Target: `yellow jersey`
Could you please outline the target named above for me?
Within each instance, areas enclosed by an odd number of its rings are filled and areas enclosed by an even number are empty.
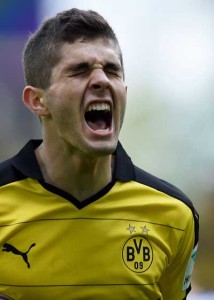
[[[141,300],[184,300],[191,288],[191,275],[197,251],[198,237],[198,216],[191,202],[182,192],[172,185],[149,174],[133,165],[131,160],[119,142],[115,154],[115,169],[112,182],[95,195],[82,202],[77,201],[73,196],[49,184],[44,181],[33,150],[42,142],[34,140],[29,142],[16,156],[0,164],[0,299],[29,300],[46,300],[51,299],[74,300]]]

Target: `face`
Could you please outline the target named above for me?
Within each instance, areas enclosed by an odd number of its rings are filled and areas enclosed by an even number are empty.
[[[88,40],[81,38],[72,43],[64,43],[61,49],[61,61],[53,68],[50,87],[45,92],[44,98],[49,114],[48,118],[50,126],[57,136],[56,139],[58,139],[74,151],[78,151],[88,155],[104,155],[112,153],[116,147],[120,130],[122,125],[125,111],[127,90],[123,78],[123,72],[120,59],[120,51],[113,41],[101,38],[92,40]]]

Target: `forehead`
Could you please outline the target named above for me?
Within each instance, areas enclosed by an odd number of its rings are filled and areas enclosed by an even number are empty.
[[[108,61],[114,61],[120,64],[120,50],[118,45],[116,45],[114,41],[110,39],[104,38],[88,39],[80,38],[71,43],[64,43],[60,50],[61,57],[60,64],[68,64],[73,62],[77,62],[84,61],[91,63],[96,62],[104,63]]]

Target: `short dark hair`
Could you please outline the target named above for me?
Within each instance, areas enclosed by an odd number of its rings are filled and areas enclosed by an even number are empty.
[[[123,60],[118,40],[113,30],[105,19],[101,15],[94,11],[90,10],[87,11],[75,8],[61,12],[53,17],[46,20],[37,31],[30,36],[26,44],[23,54],[23,65],[26,84],[36,87],[44,89],[48,88],[50,84],[51,75],[53,67],[60,61],[60,48],[65,41],[71,43],[81,37],[85,37],[88,39],[92,39],[102,37],[112,39],[118,47],[120,54],[121,63],[123,68]]]

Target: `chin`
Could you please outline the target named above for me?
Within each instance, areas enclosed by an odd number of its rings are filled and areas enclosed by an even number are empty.
[[[115,142],[108,143],[104,142],[96,143],[88,147],[88,151],[87,151],[89,155],[96,156],[107,156],[113,154],[115,152],[117,145],[118,142],[117,141]]]

